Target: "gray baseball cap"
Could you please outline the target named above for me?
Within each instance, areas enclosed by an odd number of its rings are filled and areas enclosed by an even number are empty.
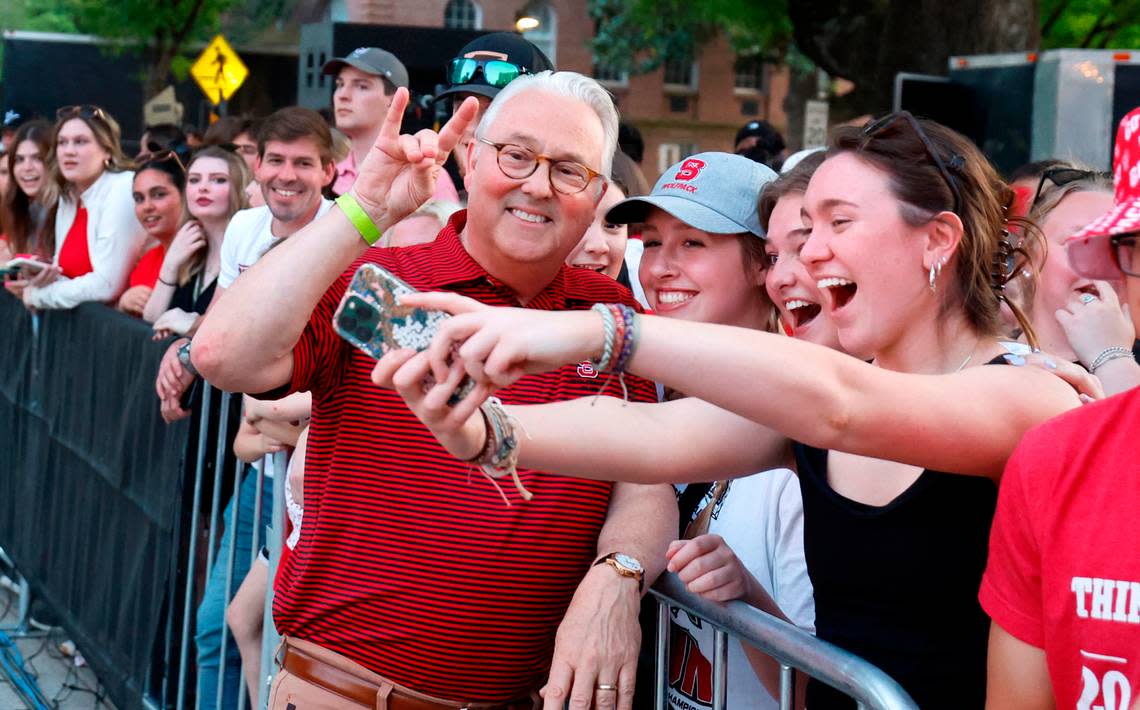
[[[391,53],[375,47],[361,47],[356,49],[344,58],[332,58],[322,66],[322,73],[328,75],[337,75],[344,66],[348,65],[366,73],[383,77],[397,87],[408,87],[409,81],[407,69],[399,59]]]
[[[759,222],[758,203],[761,191],[779,176],[768,167],[744,157],[722,152],[704,152],[685,158],[664,172],[648,196],[627,198],[606,212],[605,220],[617,224],[644,222],[652,208],[658,208],[696,229],[715,234],[730,234],[750,232],[761,238],[766,236]]]

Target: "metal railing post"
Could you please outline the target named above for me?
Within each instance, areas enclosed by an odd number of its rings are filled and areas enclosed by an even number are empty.
[[[191,616],[195,578],[195,564],[197,552],[198,520],[200,514],[205,455],[207,445],[211,398],[211,388],[203,381],[204,388],[199,411],[199,431],[191,512],[189,523],[189,538],[185,589],[183,597],[183,608],[182,631],[179,660],[178,687],[176,702],[176,710],[184,710],[189,654]]]
[[[657,629],[656,666],[654,694],[654,704],[655,710],[665,710],[667,703],[668,666],[669,616],[670,612],[668,604],[662,599],[658,597]]]
[[[728,657],[728,635],[722,628],[715,628],[714,633],[713,686],[713,710],[725,710],[727,703],[727,679]]]
[[[271,525],[267,532],[266,545],[269,549],[269,565],[262,634],[262,653],[260,667],[258,694],[258,707],[262,710],[268,709],[270,687],[275,671],[273,659],[281,639],[275,628],[272,612],[275,579],[284,541],[284,531],[288,513],[286,507],[284,491],[287,484],[287,456],[283,451],[272,455],[274,475],[273,490],[273,513]]]
[[[214,565],[217,541],[216,536],[217,532],[224,466],[227,450],[225,442],[228,431],[228,416],[230,405],[231,393],[222,391],[221,395],[219,429],[215,454],[214,484],[212,498],[209,531],[209,537],[206,568],[208,576]],[[203,383],[209,390],[210,385]],[[237,475],[240,476],[240,467]]]
[[[225,689],[227,641],[229,637],[228,626],[225,620],[225,611],[228,607],[233,595],[232,588],[238,543],[237,533],[241,504],[241,491],[243,478],[239,461],[238,473],[235,477],[232,496],[232,512],[229,529],[224,532],[229,538],[229,546],[226,562],[225,584],[223,591],[224,605],[221,619],[219,661],[219,674],[217,684],[215,708],[222,707]],[[239,696],[241,689],[241,685],[239,681]]]
[[[795,694],[795,672],[791,665],[784,663],[780,663],[780,710],[792,710]]]

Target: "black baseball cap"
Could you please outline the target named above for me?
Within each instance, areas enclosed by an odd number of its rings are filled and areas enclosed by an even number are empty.
[[[385,78],[396,87],[408,87],[409,79],[407,70],[403,63],[391,53],[375,47],[361,47],[356,49],[344,58],[334,58],[326,62],[322,68],[322,73],[328,75],[337,75],[345,65],[351,66],[363,72]]]
[[[526,73],[532,74],[554,69],[553,64],[539,48],[516,33],[510,32],[495,32],[480,36],[463,47],[457,54],[455,59],[460,59],[474,53],[492,53],[499,56],[494,57],[516,65]],[[476,81],[452,85],[435,97],[436,101],[450,95],[463,94],[474,94],[494,98],[502,88],[492,86],[486,82],[482,72],[477,72],[475,76]]]

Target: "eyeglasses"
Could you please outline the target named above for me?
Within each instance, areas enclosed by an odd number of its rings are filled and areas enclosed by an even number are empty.
[[[1110,240],[1117,263],[1121,271],[1128,276],[1140,276],[1140,237],[1136,233],[1111,237]]]
[[[1112,179],[1111,173],[1100,172],[1063,167],[1056,167],[1045,170],[1041,175],[1036,192],[1030,206],[1030,212],[1037,206],[1046,187],[1046,183],[1050,182],[1057,187],[1062,187],[1068,184],[1082,180],[1098,178]]]
[[[101,107],[93,105],[85,104],[61,107],[57,109],[56,116],[58,121],[68,120],[75,117],[86,119],[96,118],[106,123],[110,123],[109,117]]]
[[[448,82],[452,85],[459,85],[471,83],[481,68],[485,83],[493,87],[500,88],[504,87],[520,75],[528,73],[527,69],[513,63],[501,60],[490,60],[471,58],[456,58],[449,63],[446,72]]]
[[[185,167],[178,153],[174,150],[161,150],[163,151],[141,153],[136,157],[136,161],[140,166],[150,163],[160,163],[174,162],[185,173]]]
[[[481,138],[476,140],[496,148],[498,166],[504,175],[513,179],[523,180],[534,174],[541,160],[550,163],[549,178],[551,188],[560,193],[569,195],[580,193],[596,178],[602,175],[577,162],[568,160],[554,160],[548,156],[537,154],[524,147],[507,143],[497,143]]]
[[[962,201],[957,182],[947,167],[959,170],[966,164],[963,156],[956,154],[952,154],[949,160],[944,162],[916,118],[908,111],[897,111],[867,125],[863,132],[865,137],[869,139],[881,133],[899,120],[903,120],[911,127],[922,143],[926,152],[940,173],[952,194],[953,200],[953,210],[956,214],[961,206]]]

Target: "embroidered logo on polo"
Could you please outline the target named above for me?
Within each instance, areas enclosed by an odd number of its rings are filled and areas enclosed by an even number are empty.
[[[590,361],[584,361],[577,366],[577,374],[581,377],[589,379],[594,379],[598,377],[598,372]]]

